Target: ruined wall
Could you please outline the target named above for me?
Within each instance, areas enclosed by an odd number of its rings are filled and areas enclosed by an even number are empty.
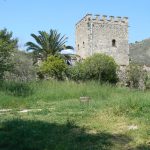
[[[128,20],[125,16],[124,18],[119,17],[115,18],[111,15],[107,20],[107,16],[103,16],[100,18],[97,14],[93,19],[93,16],[89,14],[77,23],[76,28],[76,45],[77,53],[83,58],[90,56],[95,53],[104,53],[111,56],[115,59],[116,63],[120,65],[128,65],[129,63],[129,58],[128,53],[129,55],[128,33]]]

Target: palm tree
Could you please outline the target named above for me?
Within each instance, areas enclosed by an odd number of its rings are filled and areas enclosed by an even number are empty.
[[[27,51],[32,50],[34,55],[36,58],[37,59],[39,58],[43,60],[46,60],[49,55],[54,55],[58,54],[59,51],[63,49],[64,44],[66,43],[67,37],[66,38],[63,34],[63,36],[55,30],[50,29],[49,33],[48,33],[44,31],[38,31],[39,35],[31,34],[31,36],[35,39],[36,43],[31,42],[27,42],[26,45],[27,47],[28,45]]]

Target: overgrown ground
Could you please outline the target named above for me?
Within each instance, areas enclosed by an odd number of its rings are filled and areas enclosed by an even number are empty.
[[[136,90],[132,90],[125,88],[114,87],[109,85],[101,85],[95,82],[81,83],[68,82],[47,81],[43,82],[33,83],[24,85],[18,84],[4,84],[0,91],[0,150],[150,150],[150,91],[146,91],[144,92]],[[87,96],[91,97],[90,103],[80,103],[79,98],[82,96]],[[24,110],[26,109],[32,109],[32,111],[20,113],[20,110]],[[4,112],[4,109],[12,109],[12,110]]]

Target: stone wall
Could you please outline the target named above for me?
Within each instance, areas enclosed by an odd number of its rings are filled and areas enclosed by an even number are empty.
[[[79,55],[83,58],[90,56],[94,53],[104,53],[108,55],[113,57],[118,65],[125,65],[125,66],[129,64],[129,53],[128,34],[128,20],[125,16],[124,18],[119,17],[115,18],[111,15],[108,20],[106,16],[102,16],[100,19],[99,15],[97,15],[93,18],[92,14],[88,14],[76,24],[76,47],[78,55]]]
[[[76,23],[76,30],[75,35],[76,33],[75,37],[76,35],[76,46],[77,54],[78,54],[82,57],[80,58],[85,58],[89,56],[90,55],[89,51],[89,47],[87,46],[89,46],[89,42],[88,38],[89,34],[89,29],[88,31],[87,26],[88,22],[86,16],[85,18],[81,20],[77,25]]]

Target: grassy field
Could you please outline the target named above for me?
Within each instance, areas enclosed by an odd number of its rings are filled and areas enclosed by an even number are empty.
[[[82,83],[50,81],[41,82],[26,84],[14,84],[8,83],[1,86],[0,93],[0,150],[150,150],[150,91],[146,91],[144,92],[136,90],[132,90],[127,88],[116,87],[109,85],[101,85],[94,82]],[[81,103],[78,99],[82,96],[89,96],[91,98],[89,103]],[[32,110],[32,111],[19,112],[22,110]],[[4,113],[4,109],[12,109]]]

